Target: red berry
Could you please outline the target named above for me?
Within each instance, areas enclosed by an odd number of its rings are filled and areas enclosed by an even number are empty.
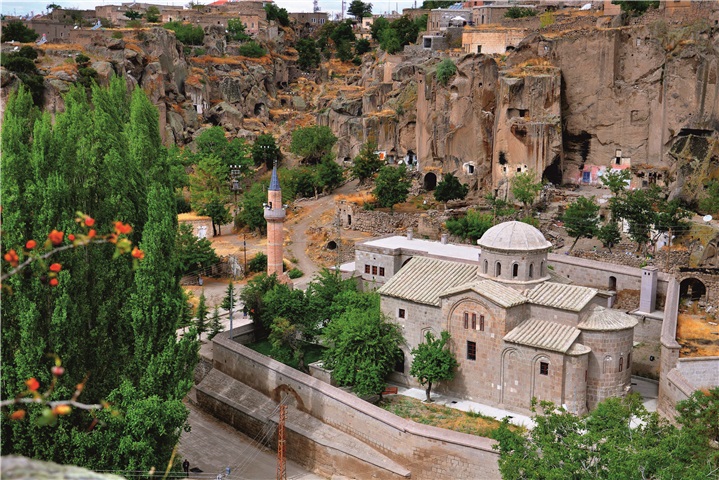
[[[53,278],[49,280],[49,285],[54,287],[58,285],[59,283],[58,279],[57,278]]]
[[[51,370],[52,374],[57,377],[61,376],[63,375],[65,371],[64,367],[60,366],[53,366]]]

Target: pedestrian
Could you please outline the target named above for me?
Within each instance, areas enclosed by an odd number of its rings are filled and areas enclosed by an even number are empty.
[[[189,477],[189,472],[190,464],[188,460],[186,459],[185,458],[182,464],[183,469],[186,475],[186,477]]]

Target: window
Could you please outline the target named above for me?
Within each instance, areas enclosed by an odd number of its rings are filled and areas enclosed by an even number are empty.
[[[495,277],[497,277],[501,276],[501,263],[499,262],[497,262],[495,266]]]
[[[479,328],[480,331],[484,331],[485,329],[485,319],[484,315],[480,315],[480,319]]]
[[[470,360],[476,360],[476,342],[471,341],[467,341],[467,359]]]
[[[378,271],[377,266],[372,266],[372,275],[377,275]]]
[[[624,361],[623,357],[620,357],[619,362],[619,372],[622,372],[623,370],[624,365]]]
[[[518,277],[518,275],[519,265],[515,263],[512,267],[512,277],[514,278]]]
[[[543,260],[540,264],[540,276],[544,276],[545,273],[544,268],[544,263]]]
[[[533,264],[530,264],[529,267],[528,277],[531,279],[533,278]]]
[[[486,260],[485,259],[483,269],[483,273],[486,274],[488,273],[488,261]]]
[[[549,363],[545,362],[540,362],[540,375],[548,375],[549,367]]]
[[[365,263],[365,267],[364,270],[365,274],[370,274],[370,265],[366,264]]]
[[[629,353],[627,359],[627,368],[630,368],[631,354],[632,353]]]
[[[385,276],[385,268],[383,267],[379,267],[379,275],[381,276]]]
[[[474,312],[472,315],[472,329],[475,330],[476,330],[477,318],[477,316]]]
[[[481,53],[482,46],[480,45],[477,46],[477,52],[475,53]]]
[[[469,314],[466,311],[464,314],[464,328],[467,329],[468,329]]]
[[[406,318],[406,314],[405,309],[401,309],[401,307],[398,311],[398,317],[401,318]]]

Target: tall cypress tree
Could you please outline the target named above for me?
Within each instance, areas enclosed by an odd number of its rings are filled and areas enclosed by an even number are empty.
[[[182,399],[190,387],[198,346],[194,329],[179,342],[174,332],[182,315],[184,299],[175,264],[176,211],[173,193],[166,174],[170,169],[160,140],[157,112],[139,88],[128,100],[124,78],[115,78],[108,89],[94,88],[91,103],[82,87],[71,89],[65,96],[65,111],[57,115],[54,122],[34,112],[30,95],[21,89],[9,99],[2,128],[2,183],[3,251],[13,248],[19,251],[30,237],[41,245],[52,229],[76,233],[75,212],[79,210],[94,217],[99,234],[110,233],[116,219],[132,225],[131,241],[146,252],[136,271],[127,256],[114,258],[114,245],[96,244],[60,252],[51,259],[63,265],[56,288],[43,283],[44,268],[37,263],[5,281],[2,303],[2,397],[8,399],[25,390],[24,381],[32,376],[39,380],[43,392],[51,382],[52,353],[60,357],[66,370],[50,399],[70,399],[77,385],[89,376],[80,400],[91,403],[107,399],[122,413],[116,417],[109,411],[91,412],[79,410],[58,418],[57,426],[40,428],[34,422],[42,415],[42,405],[29,405],[26,421],[2,422],[1,454],[15,454],[102,470],[116,469],[143,470],[165,468],[188,416]]]

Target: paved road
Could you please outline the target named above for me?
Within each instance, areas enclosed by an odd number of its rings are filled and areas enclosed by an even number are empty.
[[[191,432],[182,434],[178,451],[181,459],[188,459],[191,469],[198,469],[202,472],[192,472],[190,478],[201,480],[215,480],[218,474],[224,473],[227,466],[231,466],[231,474],[221,478],[229,480],[268,480],[276,478],[276,453],[264,447],[257,447],[258,443],[226,424],[217,420],[188,401],[187,405],[190,411],[189,422],[191,426]],[[292,461],[288,461],[286,467],[288,479],[319,480],[323,478],[307,471]]]

